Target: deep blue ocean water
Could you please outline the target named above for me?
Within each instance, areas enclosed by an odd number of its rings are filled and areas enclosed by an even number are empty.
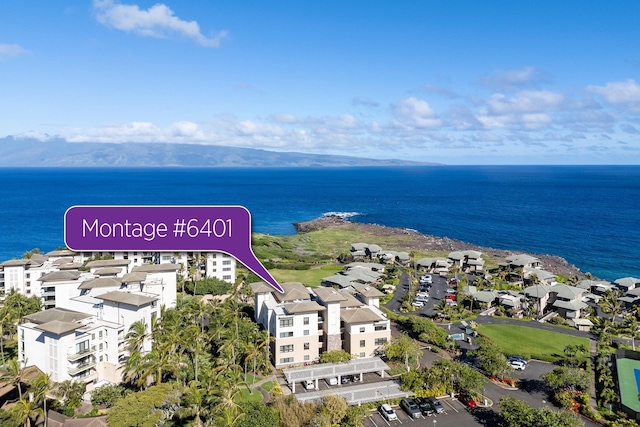
[[[594,276],[610,280],[626,276],[640,277],[640,166],[446,166],[432,167],[261,169],[189,169],[185,168],[141,169],[0,169],[0,261],[16,257],[35,246],[46,252],[63,244],[63,214],[69,206],[87,204],[244,205],[251,211],[254,231],[273,234],[294,234],[293,222],[309,220],[331,211],[358,212],[352,221],[415,229],[424,233],[454,238],[484,246],[562,256],[585,272],[590,271]]]

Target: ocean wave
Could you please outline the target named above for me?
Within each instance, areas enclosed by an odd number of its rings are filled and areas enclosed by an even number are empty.
[[[338,217],[344,220],[347,220],[352,217],[360,215],[364,215],[362,213],[358,212],[337,212],[331,211],[333,212],[327,212],[322,214],[321,216],[324,217]]]

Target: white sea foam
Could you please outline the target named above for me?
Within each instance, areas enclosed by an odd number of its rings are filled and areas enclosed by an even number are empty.
[[[348,220],[350,218],[355,216],[362,215],[362,213],[358,212],[335,212],[331,211],[333,212],[327,212],[322,214],[322,217],[338,217],[344,220]]]

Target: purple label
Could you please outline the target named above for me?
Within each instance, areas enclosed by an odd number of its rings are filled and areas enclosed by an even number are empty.
[[[255,256],[251,247],[251,215],[244,206],[73,206],[66,211],[64,218],[64,237],[66,246],[75,251],[196,251],[203,252],[218,251],[230,254],[281,293],[282,288]]]

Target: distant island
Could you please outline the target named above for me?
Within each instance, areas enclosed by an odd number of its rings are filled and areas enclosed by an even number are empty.
[[[372,159],[348,156],[311,154],[292,152],[279,152],[255,149],[215,145],[165,143],[138,143],[134,142],[122,143],[70,143],[62,139],[53,139],[46,141],[9,137],[0,138],[0,167],[353,167],[376,166],[438,166],[442,164],[389,159]]]

